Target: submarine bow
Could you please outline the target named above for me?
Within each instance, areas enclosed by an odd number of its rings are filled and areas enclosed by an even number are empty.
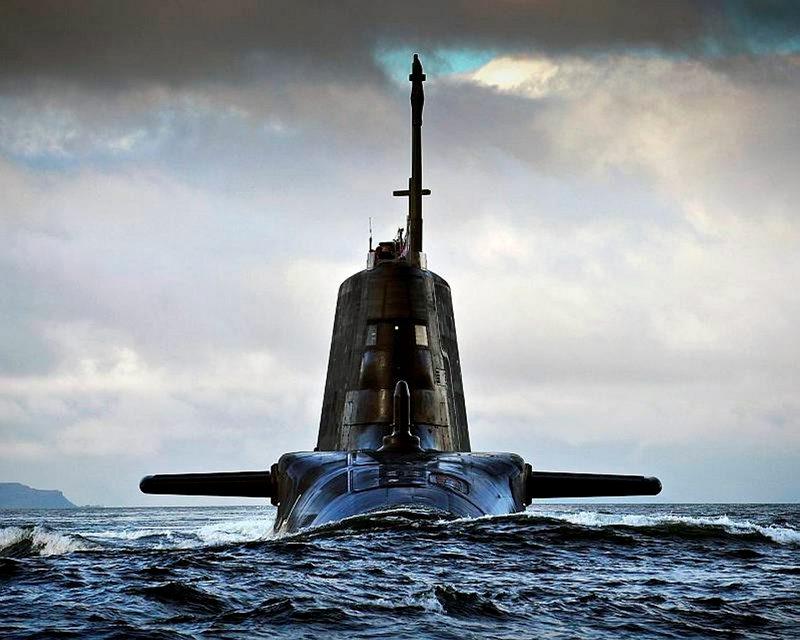
[[[155,494],[267,497],[278,507],[275,529],[292,531],[372,511],[394,507],[426,508],[457,517],[507,514],[522,511],[533,499],[568,497],[655,495],[662,491],[659,479],[641,476],[538,471],[514,453],[471,452],[451,291],[446,280],[429,270],[423,247],[422,199],[431,192],[423,187],[421,134],[425,76],[418,55],[414,54],[411,72],[411,173],[407,189],[393,191],[393,195],[408,198],[406,225],[394,239],[369,247],[366,268],[345,280],[339,288],[317,443],[315,451],[286,453],[269,470],[208,473],[165,474],[146,476],[140,483],[141,492]]]

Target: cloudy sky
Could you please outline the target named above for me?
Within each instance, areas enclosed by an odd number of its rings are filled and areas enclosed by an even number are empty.
[[[645,473],[662,477],[665,501],[792,501],[800,499],[800,12],[792,2],[464,2],[441,3],[0,2],[0,480],[61,489],[78,504],[188,503],[139,495],[138,478],[154,471],[265,469],[285,451],[310,449],[315,444],[338,284],[365,263],[370,215],[379,239],[389,239],[405,220],[405,202],[390,195],[406,184],[409,168],[409,67],[411,52],[420,52],[428,76],[424,126],[426,248],[430,267],[451,282],[474,449],[517,451],[540,469]]]

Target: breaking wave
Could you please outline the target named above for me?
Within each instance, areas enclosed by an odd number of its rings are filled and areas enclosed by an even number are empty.
[[[147,543],[154,549],[186,549],[227,545],[265,540],[273,537],[273,518],[249,518],[240,520],[228,520],[199,526],[195,528],[176,528],[172,527],[160,528],[152,527],[127,530],[107,530],[90,533],[90,538],[115,546],[129,542]]]
[[[668,514],[658,515],[626,514],[608,514],[595,511],[583,511],[569,514],[546,512],[534,513],[528,512],[524,517],[535,518],[546,518],[557,521],[561,521],[581,527],[600,528],[606,527],[635,530],[652,535],[665,534],[703,537],[704,533],[710,536],[721,535],[739,536],[765,539],[776,543],[790,545],[800,545],[800,530],[789,527],[774,525],[762,525],[746,520],[735,520],[726,515],[711,517],[698,517]]]
[[[0,528],[0,557],[52,556],[95,548],[96,547],[80,536],[68,535],[53,531],[44,526],[13,527]]]
[[[181,529],[152,527],[131,529],[91,531],[82,535],[56,531],[42,525],[15,526],[0,528],[0,557],[10,557],[55,556],[77,551],[121,550],[180,550],[224,546],[263,541],[274,537],[272,518],[248,518],[240,520],[230,520]]]
[[[598,511],[563,512],[547,511],[529,511],[524,513],[474,518],[442,519],[441,515],[431,511],[412,509],[392,509],[354,516],[297,533],[281,535],[283,539],[310,539],[354,535],[364,531],[383,530],[429,532],[435,530],[446,530],[452,533],[479,533],[489,538],[495,535],[503,536],[514,531],[521,533],[533,528],[552,537],[573,540],[578,538],[620,540],[630,541],[641,536],[654,537],[695,539],[710,538],[745,539],[775,543],[782,545],[800,545],[800,529],[772,524],[764,525],[745,520],[737,520],[725,515],[709,517],[701,517],[667,514],[646,515],[638,514],[611,514]]]
[[[82,535],[56,531],[42,525],[0,527],[0,557],[55,556],[77,551],[125,549],[130,550],[181,550],[235,546],[256,543],[276,544],[354,536],[373,531],[389,531],[422,535],[450,535],[490,541],[516,535],[522,539],[555,541],[604,540],[630,544],[645,538],[708,539],[745,540],[800,547],[800,529],[776,524],[761,524],[724,515],[705,517],[668,514],[632,514],[591,511],[563,512],[538,510],[517,514],[469,519],[443,519],[440,513],[411,509],[396,509],[355,516],[296,533],[274,533],[273,528],[274,517],[253,517],[178,528],[170,526],[94,531]]]

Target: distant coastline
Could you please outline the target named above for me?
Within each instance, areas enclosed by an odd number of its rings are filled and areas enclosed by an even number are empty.
[[[58,509],[77,508],[75,504],[68,500],[61,491],[36,489],[18,482],[1,482],[0,487],[0,509],[32,508],[51,509]]]

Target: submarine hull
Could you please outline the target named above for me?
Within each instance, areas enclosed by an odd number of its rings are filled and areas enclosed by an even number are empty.
[[[439,512],[448,517],[477,517],[487,515],[501,515],[521,511],[525,509],[525,464],[518,455],[510,453],[476,453],[427,451],[411,454],[394,454],[368,450],[347,452],[301,452],[285,454],[279,460],[276,471],[279,479],[276,487],[278,507],[276,530],[288,532],[341,520],[348,517],[387,509],[408,507]]]

